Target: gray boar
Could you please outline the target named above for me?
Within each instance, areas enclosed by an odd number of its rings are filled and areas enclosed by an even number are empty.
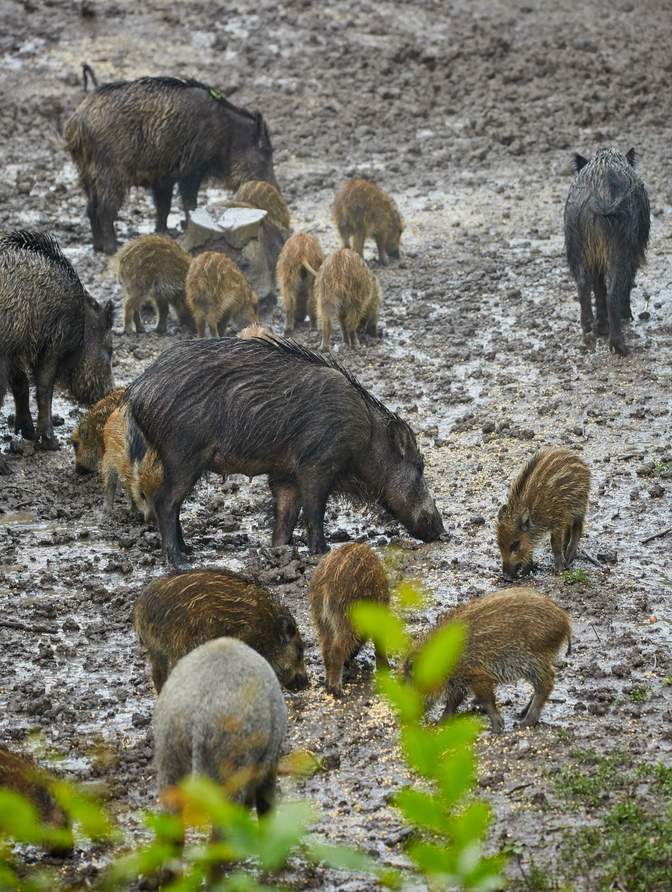
[[[27,439],[36,439],[41,449],[54,450],[60,447],[54,434],[51,412],[53,389],[56,382],[66,387],[75,399],[89,405],[100,399],[113,388],[111,334],[113,307],[111,300],[103,310],[83,287],[77,274],[52,237],[42,233],[18,230],[0,238],[0,407],[10,385],[16,406],[15,431]],[[33,423],[29,406],[29,370],[35,375],[38,412],[37,429]]]
[[[611,348],[621,356],[629,353],[623,337],[621,319],[631,319],[630,295],[637,271],[644,263],[650,228],[650,204],[645,186],[635,170],[635,149],[631,149],[625,156],[613,148],[599,150],[590,161],[578,154],[573,155],[573,164],[576,176],[570,188],[565,208],[564,220],[565,240],[569,266],[578,288],[578,299],[581,306],[581,323],[584,336],[608,335]],[[595,294],[595,318],[591,304],[591,291]]]
[[[134,624],[139,641],[148,652],[155,688],[159,694],[170,672],[179,659],[206,641],[223,636],[234,637],[249,645],[267,660],[284,686],[291,689],[307,688],[308,682],[303,656],[304,648],[296,622],[287,608],[272,599],[268,593],[251,579],[223,568],[171,574],[152,581],[142,593],[134,607]]]
[[[496,706],[494,691],[498,684],[512,684],[523,678],[534,687],[534,694],[519,716],[523,727],[533,726],[538,723],[542,709],[553,688],[555,678],[554,661],[563,642],[568,641],[568,654],[571,648],[571,624],[568,614],[543,595],[526,588],[512,588],[487,595],[457,606],[440,618],[434,631],[452,622],[465,624],[467,637],[462,654],[452,674],[427,696],[427,708],[445,697],[446,701],[442,719],[452,716],[470,690],[487,712],[494,733],[503,731],[504,723]],[[405,665],[406,675],[412,674],[413,653],[430,638],[431,632],[416,645]]]
[[[66,126],[67,146],[80,175],[80,180],[88,201],[87,210],[92,230],[94,250],[112,254],[118,246],[113,223],[132,185],[151,187],[156,208],[156,232],[166,232],[173,188],[177,182],[186,218],[196,208],[199,189],[203,180],[212,176],[234,190],[247,180],[263,180],[278,187],[273,170],[271,141],[262,116],[234,106],[214,89],[194,80],[168,77],[144,77],[134,81],[99,85],[77,108]]]
[[[259,816],[269,811],[273,805],[280,747],[286,731],[287,710],[278,680],[267,661],[244,643],[233,638],[219,638],[201,645],[180,660],[168,678],[156,702],[153,718],[155,745],[155,762],[159,791],[174,785],[190,774],[204,774],[220,785],[229,798],[250,808],[256,806]]]
[[[382,505],[417,538],[433,542],[445,531],[424,479],[424,462],[409,425],[372,396],[342,366],[289,340],[222,338],[184,342],[171,347],[127,389],[126,399],[131,411],[129,434],[134,443],[133,420],[142,434],[137,451],[131,448],[131,460],[140,460],[144,452],[143,440],[156,449],[164,468],[164,481],[154,500],[164,553],[169,562],[182,566],[185,547],[179,520],[180,506],[199,478],[209,469],[217,473],[267,474],[277,510],[272,545],[290,544],[301,508],[307,526],[309,550],[314,554],[329,551],[324,536],[324,514],[329,495],[338,491]]]

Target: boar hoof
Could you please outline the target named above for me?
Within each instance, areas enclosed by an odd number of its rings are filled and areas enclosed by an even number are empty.
[[[610,344],[611,347],[615,353],[621,356],[627,356],[630,352],[628,348],[625,344],[623,340],[620,340]]]
[[[0,476],[8,476],[12,474],[12,470],[6,461],[0,456]]]
[[[48,451],[56,451],[60,449],[60,444],[57,438],[53,435],[50,436],[46,435],[42,435],[38,442],[38,445],[41,450]]]
[[[343,699],[343,693],[342,686],[334,687],[336,686],[327,685],[327,693],[332,695],[335,699]]]

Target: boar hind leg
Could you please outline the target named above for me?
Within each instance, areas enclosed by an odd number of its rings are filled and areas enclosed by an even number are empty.
[[[609,343],[612,349],[618,354],[622,356],[628,355],[629,351],[625,343],[622,332],[622,295],[618,286],[619,282],[611,282],[608,290],[607,297],[607,305],[609,324]]]
[[[158,233],[163,233],[167,231],[167,220],[170,210],[174,181],[169,179],[164,181],[156,182],[152,187],[152,192],[155,205],[156,215],[156,220],[155,231]]]
[[[575,518],[571,528],[571,532],[565,553],[565,561],[567,566],[571,564],[575,557],[578,549],[578,544],[584,529],[584,518]]]
[[[15,433],[20,434],[25,439],[34,441],[36,434],[29,406],[29,381],[27,376],[23,369],[15,368],[10,372],[10,382],[15,404]]]
[[[269,485],[275,501],[275,523],[272,538],[272,546],[287,545],[291,544],[293,533],[298,517],[301,505],[300,494],[297,486],[292,481],[280,481],[269,478]]]
[[[169,668],[168,659],[165,655],[157,653],[151,653],[152,678],[157,695],[161,692],[169,674]]]
[[[53,451],[59,449],[59,444],[53,432],[52,409],[53,390],[56,376],[56,360],[42,364],[35,372],[36,384],[36,393],[38,409],[37,438],[42,449]]]
[[[581,324],[584,335],[593,334],[594,319],[591,302],[591,286],[582,270],[577,278],[578,298],[581,310]]]
[[[325,675],[327,692],[336,697],[342,696],[342,677],[346,654],[343,644],[338,642],[332,642],[329,644],[325,642],[323,649],[323,658],[325,666]]]
[[[478,704],[485,708],[491,723],[491,728],[494,733],[500,733],[504,728],[504,723],[498,710],[497,710],[494,692],[494,679],[486,673],[481,673],[472,680],[471,687]]]
[[[327,491],[324,486],[317,481],[307,483],[304,480],[301,490],[301,499],[303,507],[303,512],[307,528],[308,545],[310,554],[323,554],[329,551],[324,535],[324,517],[327,499]]]
[[[365,232],[358,232],[353,235],[353,248],[363,259],[364,253],[364,246],[366,237]]]
[[[463,688],[455,685],[450,685],[449,688],[448,697],[444,709],[438,723],[443,722],[454,715],[464,699],[466,692]]]
[[[197,199],[201,181],[197,178],[193,177],[179,180],[178,185],[183,209],[185,216],[185,227],[188,222],[190,214],[197,206]]]
[[[565,547],[565,528],[556,528],[551,533],[551,546],[554,557],[554,566],[556,575],[560,573],[567,567],[564,553]]]
[[[385,239],[381,233],[376,239],[379,261],[381,265],[387,265],[387,256],[385,246]]]
[[[534,694],[530,702],[524,711],[525,715],[521,723],[521,727],[532,727],[538,723],[542,709],[550,694],[553,688],[553,675],[548,675],[536,683]]]
[[[272,779],[266,779],[257,789],[255,795],[255,802],[258,816],[262,816],[272,810],[275,800],[275,781]]]
[[[87,206],[87,214],[89,218],[92,232],[92,239],[94,252],[103,252],[105,247],[103,231],[98,214],[98,201],[93,196],[89,195]]]
[[[169,306],[168,302],[162,299],[156,301],[156,305],[158,316],[158,320],[156,328],[156,334],[166,334],[167,330],[167,322],[169,310]]]
[[[195,480],[189,482],[189,486],[165,483],[155,496],[155,508],[157,516],[157,523],[161,538],[162,548],[166,563],[180,569],[191,569],[184,559],[184,544],[179,521],[179,511],[185,497],[193,487]]]
[[[600,336],[605,336],[609,334],[609,321],[607,307],[607,291],[603,275],[599,276],[594,284],[596,320],[595,321],[595,333]]]

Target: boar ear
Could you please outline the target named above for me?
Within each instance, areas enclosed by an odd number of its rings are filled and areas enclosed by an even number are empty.
[[[261,113],[257,111],[255,114],[255,136],[257,143],[260,148],[265,147],[270,145],[270,139],[267,126],[264,121]]]
[[[388,427],[388,435],[391,446],[402,458],[406,458],[411,455],[417,450],[410,428],[396,417]]]
[[[104,315],[105,323],[106,330],[111,330],[112,328],[114,313],[114,305],[112,300],[109,300],[105,307],[104,311]]]
[[[296,633],[296,625],[292,617],[281,613],[276,619],[275,628],[276,636],[280,644],[284,646],[290,643]]]
[[[501,505],[501,506],[498,513],[498,520],[502,520],[506,513],[508,509],[508,507],[507,503],[505,503]]]
[[[637,155],[635,147],[632,147],[626,154],[626,158],[631,167],[635,168],[636,164],[636,157]]]
[[[520,530],[524,531],[528,531],[531,527],[531,516],[529,511],[526,507],[520,516],[518,526]]]
[[[578,153],[574,153],[572,156],[572,168],[576,174],[584,167],[589,163],[587,159]]]

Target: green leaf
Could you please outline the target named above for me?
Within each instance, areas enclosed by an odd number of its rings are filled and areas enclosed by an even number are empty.
[[[411,842],[407,847],[407,853],[421,868],[423,872],[430,874],[441,874],[448,878],[454,879],[457,874],[457,864],[456,853],[452,846],[422,842]],[[450,886],[449,881],[445,885]]]
[[[450,822],[445,807],[435,796],[407,786],[394,797],[395,805],[401,809],[407,821],[415,826],[426,829],[438,834],[444,834]]]
[[[419,580],[404,580],[393,588],[393,595],[395,603],[401,610],[416,609],[421,607],[431,600],[429,591]]]
[[[491,808],[484,800],[470,804],[459,816],[454,817],[450,829],[450,835],[457,845],[465,847],[482,838],[491,820]]]
[[[377,870],[377,864],[366,854],[354,848],[343,846],[327,845],[311,839],[306,847],[306,853],[313,862],[339,870],[347,870],[375,874]]]
[[[380,650],[389,654],[403,652],[407,649],[409,640],[403,623],[382,604],[361,601],[354,604],[349,611],[349,616],[354,628],[362,638],[371,639]]]
[[[103,809],[92,797],[82,794],[74,787],[69,784],[58,781],[51,786],[51,791],[73,822],[80,822],[82,833],[94,840],[100,840],[108,838],[111,834],[112,827]]]
[[[0,789],[0,836],[10,836],[18,842],[38,842],[40,837],[40,819],[36,808],[31,802],[19,794],[6,789]]]
[[[453,670],[461,654],[466,636],[466,629],[461,623],[452,623],[441,628],[430,637],[413,659],[413,677],[415,682],[421,690],[430,691],[440,687]]]
[[[379,671],[376,676],[376,686],[380,695],[389,701],[392,706],[397,712],[402,722],[414,722],[420,719],[424,711],[423,699],[413,686],[385,671]]]
[[[292,849],[298,845],[305,834],[305,826],[313,815],[310,805],[304,802],[285,803],[259,821],[260,834],[258,855],[263,869],[270,871],[276,870],[284,865]]]

